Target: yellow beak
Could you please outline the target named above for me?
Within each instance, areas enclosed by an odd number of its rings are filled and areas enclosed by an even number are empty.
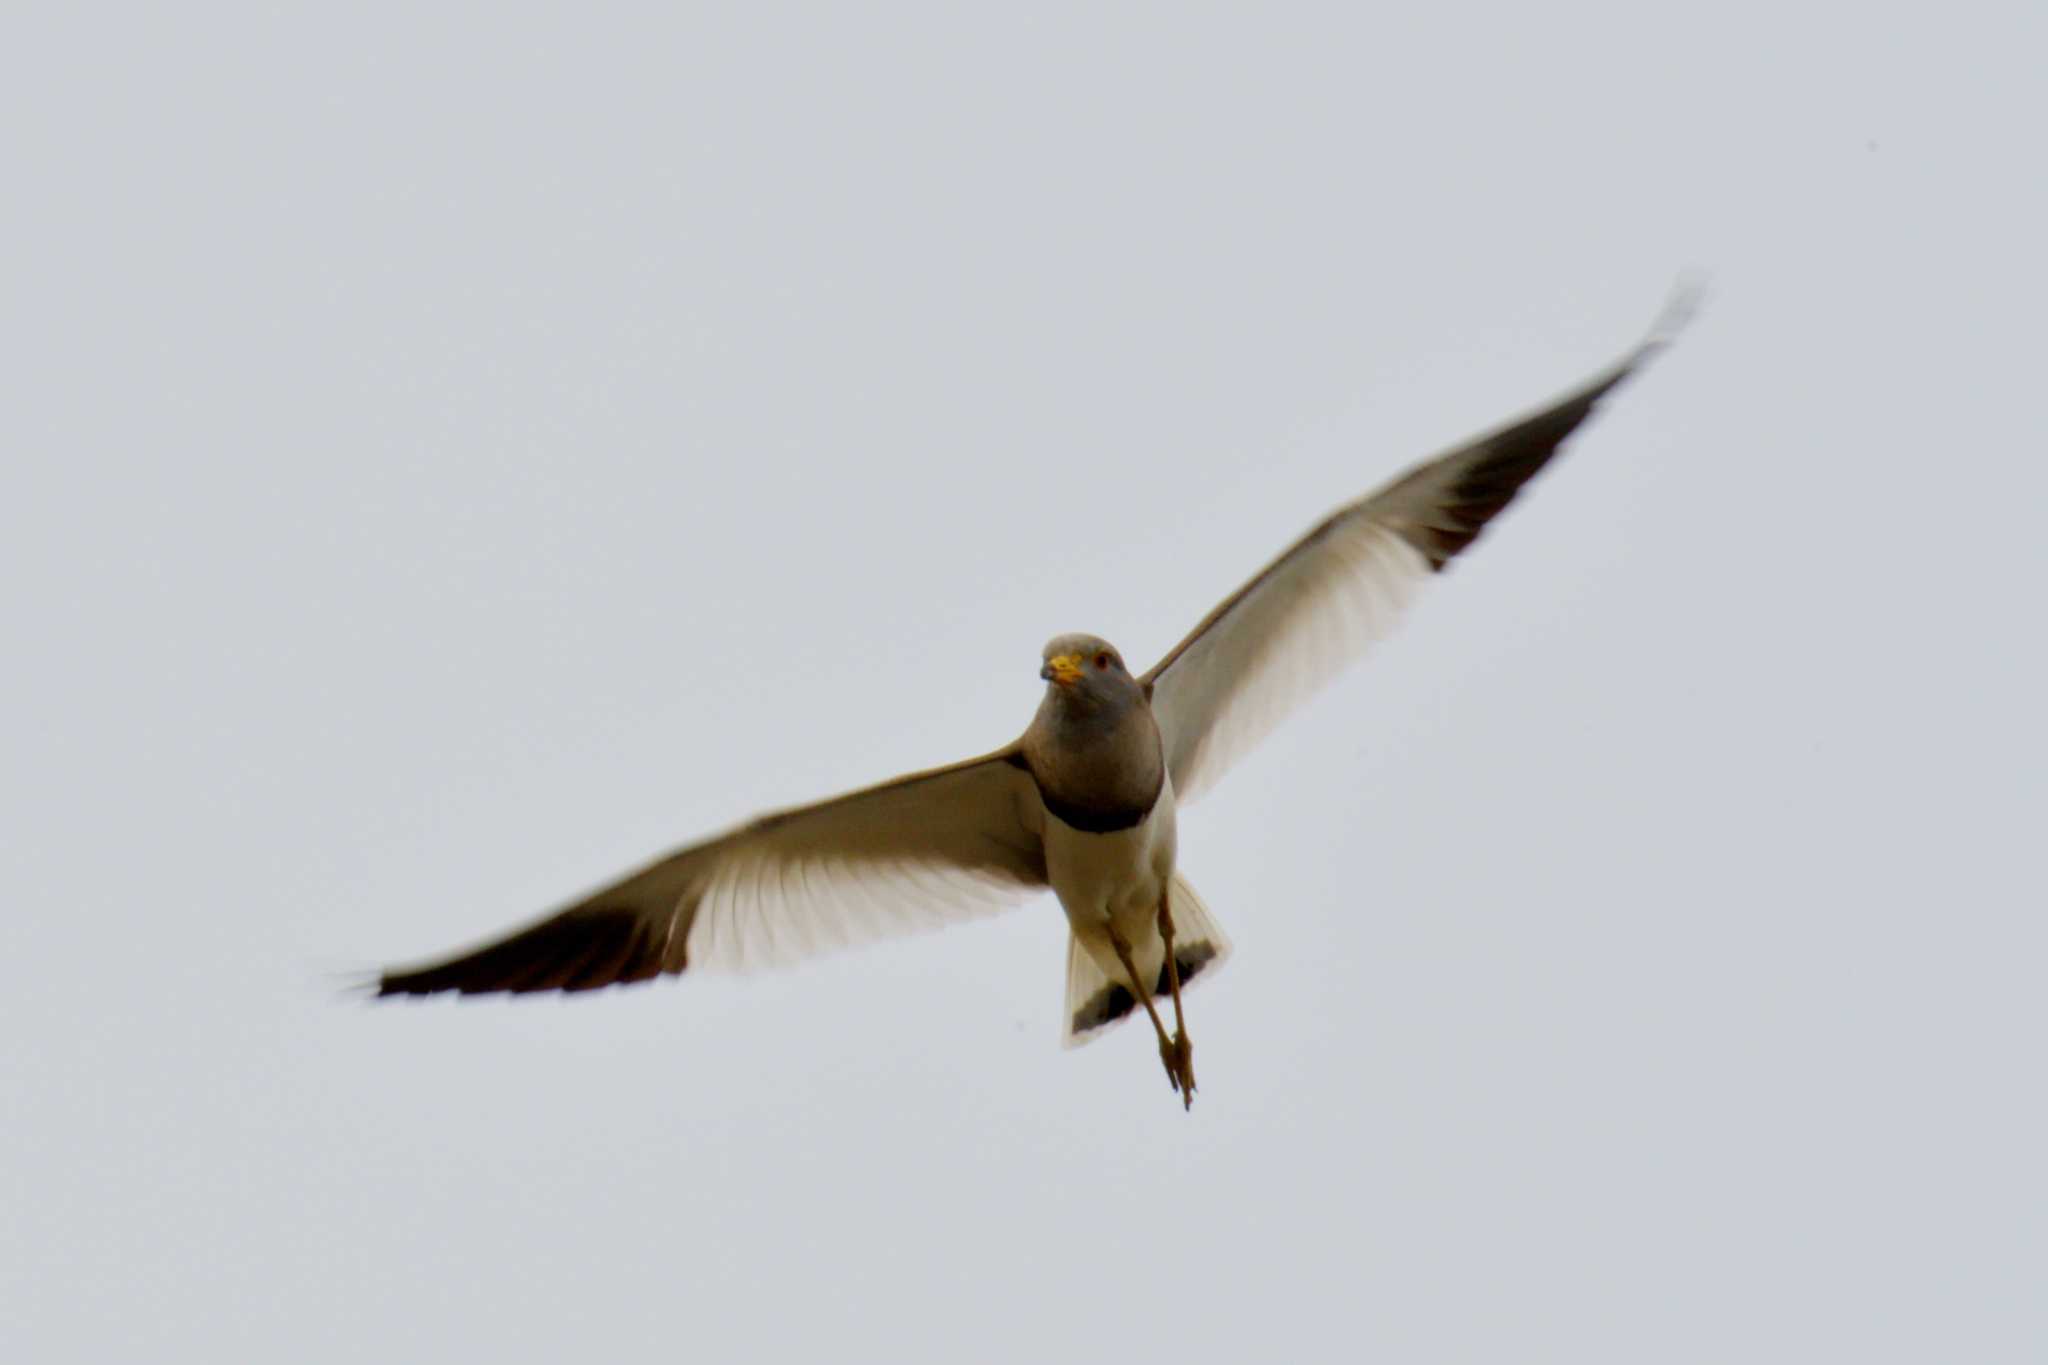
[[[1083,674],[1082,663],[1079,655],[1070,654],[1055,657],[1047,661],[1041,671],[1040,677],[1063,686],[1070,686],[1079,681]]]

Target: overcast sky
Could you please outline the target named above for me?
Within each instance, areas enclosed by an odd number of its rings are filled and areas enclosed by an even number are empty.
[[[16,14],[0,55],[4,702],[0,1353],[13,1360],[1064,1359],[1497,1361],[2040,1360],[2048,1349],[2044,959],[2044,364],[2048,9],[2038,3],[1650,5],[1437,6],[569,7],[129,7]],[[372,1006],[343,996],[351,972],[472,942],[746,814],[993,747],[1027,722],[1050,634],[1099,631],[1142,667],[1297,531],[1410,462],[1573,385],[1633,345],[1684,271],[1712,279],[1699,321],[1419,603],[1406,627],[1181,818],[1181,863],[1237,943],[1230,968],[1188,997],[1202,1092],[1184,1116],[1142,1030],[1058,1050],[1065,924],[1050,896],[999,920],[748,979],[693,978],[578,1000]]]

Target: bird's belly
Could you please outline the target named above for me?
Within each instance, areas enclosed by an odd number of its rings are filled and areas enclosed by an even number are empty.
[[[1048,879],[1075,929],[1086,938],[1098,938],[1112,923],[1133,943],[1140,942],[1139,928],[1152,920],[1173,871],[1176,848],[1175,802],[1169,780],[1148,815],[1129,829],[1098,833],[1076,830],[1048,811],[1045,820],[1045,845]]]

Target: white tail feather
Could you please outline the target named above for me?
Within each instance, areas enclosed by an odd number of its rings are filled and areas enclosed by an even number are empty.
[[[1094,1040],[1137,1012],[1138,1006],[1125,983],[1112,980],[1070,930],[1066,983],[1066,1000],[1062,1018],[1062,1047],[1073,1048]],[[1183,988],[1210,977],[1232,955],[1231,943],[1191,885],[1177,870],[1172,877],[1170,898],[1177,958],[1193,969],[1183,971]],[[1134,945],[1139,961],[1161,960],[1156,934],[1150,944]]]

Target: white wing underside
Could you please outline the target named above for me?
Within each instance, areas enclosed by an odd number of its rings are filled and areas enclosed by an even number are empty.
[[[728,834],[669,856],[518,932],[443,961],[383,974],[380,994],[476,993],[590,989],[685,970],[745,971],[783,964],[823,952],[993,914],[1045,887],[1038,798],[1030,778],[1005,752],[915,775],[811,806],[766,816]]]
[[[1294,711],[1391,631],[1431,574],[1429,561],[1392,531],[1364,519],[1335,527],[1316,551],[1279,564],[1241,603],[1191,645],[1154,689],[1153,706],[1167,747],[1176,789],[1188,800],[1200,795]]]
[[[1028,882],[1006,870],[980,869],[902,853],[865,859],[836,850],[747,847],[722,860],[689,918],[687,959],[691,969],[742,972],[785,966],[805,958],[992,915],[1012,906],[1030,889]],[[684,919],[688,897],[681,897],[672,918]]]
[[[1149,689],[1175,789],[1185,801],[1205,791],[1288,714],[1365,653],[1398,622],[1422,585],[1473,542],[1606,396],[1663,346],[1690,306],[1689,296],[1678,299],[1649,340],[1593,380],[1535,413],[1426,462],[1323,520],[1219,606],[1141,680]]]

